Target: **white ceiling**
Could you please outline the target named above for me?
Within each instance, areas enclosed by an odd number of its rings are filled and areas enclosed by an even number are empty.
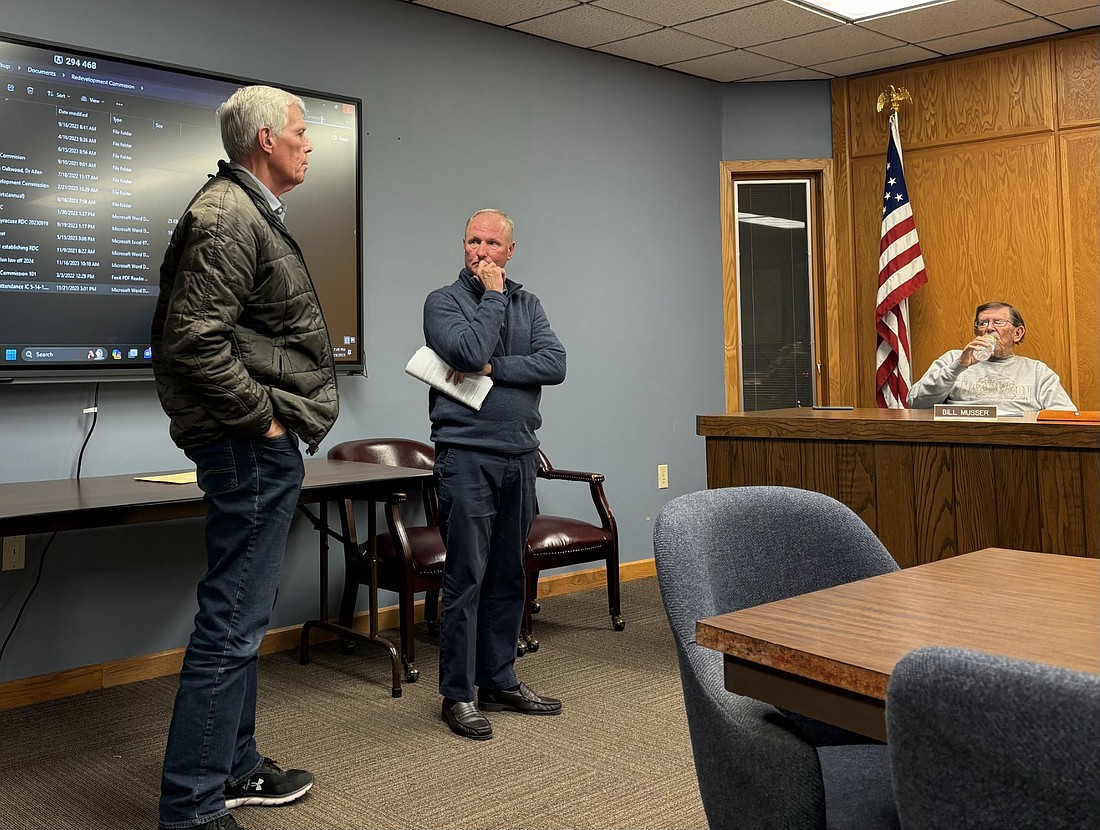
[[[1100,25],[1100,4],[1095,0],[948,0],[854,24],[814,11],[792,0],[403,0],[408,2],[556,41],[718,81],[764,81],[821,79],[858,74],[969,51],[1014,43]]]

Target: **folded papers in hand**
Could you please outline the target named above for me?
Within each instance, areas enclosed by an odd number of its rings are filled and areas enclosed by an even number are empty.
[[[415,352],[405,368],[406,373],[428,384],[437,390],[476,410],[480,409],[493,384],[490,376],[467,374],[461,383],[456,384],[446,378],[449,367],[429,346],[423,346]]]

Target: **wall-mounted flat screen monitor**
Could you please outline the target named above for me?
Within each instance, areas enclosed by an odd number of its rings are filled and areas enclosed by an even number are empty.
[[[0,381],[90,381],[151,377],[150,324],[159,289],[159,268],[170,234],[184,208],[224,156],[214,111],[238,87],[260,81],[228,77],[0,34]],[[363,370],[361,227],[361,100],[275,84],[301,96],[306,106],[307,135],[314,147],[305,183],[286,194],[286,225],[301,246],[325,315],[338,370],[357,373]]]

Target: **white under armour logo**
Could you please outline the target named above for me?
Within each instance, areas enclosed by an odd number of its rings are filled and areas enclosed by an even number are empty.
[[[255,779],[255,783],[250,783],[246,785],[246,789],[253,789],[257,791],[261,791],[264,781],[263,777]]]

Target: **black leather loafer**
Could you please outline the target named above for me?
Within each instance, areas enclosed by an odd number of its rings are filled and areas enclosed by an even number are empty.
[[[555,715],[560,714],[562,707],[561,701],[553,698],[540,696],[521,682],[518,690],[498,690],[494,691],[480,690],[478,697],[478,706],[485,711],[510,711],[533,715]]]
[[[444,702],[442,708],[442,715],[452,732],[460,736],[474,740],[487,740],[492,738],[492,728],[490,723],[478,709],[473,702],[458,702],[449,706]]]

